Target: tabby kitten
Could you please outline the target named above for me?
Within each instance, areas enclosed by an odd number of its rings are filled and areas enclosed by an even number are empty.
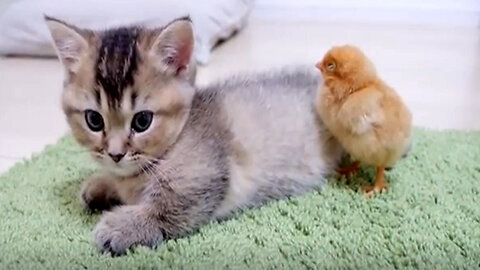
[[[81,29],[56,19],[46,18],[57,52],[66,72],[62,99],[64,111],[74,136],[80,144],[90,150],[94,159],[102,165],[102,172],[86,180],[81,192],[81,199],[88,210],[105,210],[94,230],[94,241],[101,251],[121,254],[134,245],[156,246],[166,239],[181,236],[210,220],[227,216],[237,210],[261,204],[269,200],[300,194],[325,183],[325,177],[335,166],[342,152],[337,143],[315,116],[313,104],[318,81],[316,72],[296,70],[236,77],[198,91],[191,85],[192,67],[193,32],[190,18],[178,18],[162,28],[150,29],[134,27],[113,29],[101,32]]]

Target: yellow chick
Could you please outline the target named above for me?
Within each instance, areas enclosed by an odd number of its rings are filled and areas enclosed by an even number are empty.
[[[369,59],[357,48],[353,46],[346,45],[331,48],[316,66],[321,72],[323,76],[323,82],[318,91],[316,101],[316,108],[318,113],[326,126],[337,139],[344,148],[355,160],[349,167],[338,170],[342,173],[348,173],[355,170],[360,163],[376,167],[376,177],[373,185],[364,186],[364,190],[368,195],[375,191],[380,191],[388,187],[384,179],[384,170],[394,164],[409,148],[411,140],[411,132],[412,118],[411,113],[398,94],[378,77],[375,68]]]

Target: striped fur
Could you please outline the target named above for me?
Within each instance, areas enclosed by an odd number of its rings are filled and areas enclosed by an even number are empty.
[[[98,51],[98,58],[96,62],[96,73],[95,75],[97,87],[105,92],[108,99],[108,104],[113,108],[118,108],[123,96],[125,88],[133,85],[136,71],[140,60],[137,46],[139,31],[136,27],[130,28],[120,28],[107,31],[102,34],[100,47]]]

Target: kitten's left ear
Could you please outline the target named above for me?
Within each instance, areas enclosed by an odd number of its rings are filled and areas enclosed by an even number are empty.
[[[166,72],[174,76],[181,74],[183,70],[185,70],[190,62],[194,45],[194,37],[191,20],[187,17],[184,18],[176,19],[165,27],[157,36],[150,50],[150,55],[159,71]]]
[[[89,48],[89,44],[87,40],[87,32],[77,28],[53,17],[44,16],[45,21],[50,31],[53,41],[54,46],[60,59],[64,66],[69,72],[76,73],[83,58],[87,53]]]

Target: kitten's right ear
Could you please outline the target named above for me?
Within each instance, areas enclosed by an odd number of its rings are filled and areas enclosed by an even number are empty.
[[[150,54],[156,66],[160,71],[167,72],[173,75],[177,76],[184,73],[182,71],[186,70],[191,61],[191,59],[194,43],[194,37],[192,23],[189,17],[183,17],[175,20],[168,24],[156,37],[154,42],[150,50]]]
[[[89,45],[85,36],[83,35],[81,30],[60,20],[45,15],[44,18],[52,36],[54,46],[61,61],[66,69],[70,72],[75,73],[78,69],[80,63],[82,59],[88,51]]]

